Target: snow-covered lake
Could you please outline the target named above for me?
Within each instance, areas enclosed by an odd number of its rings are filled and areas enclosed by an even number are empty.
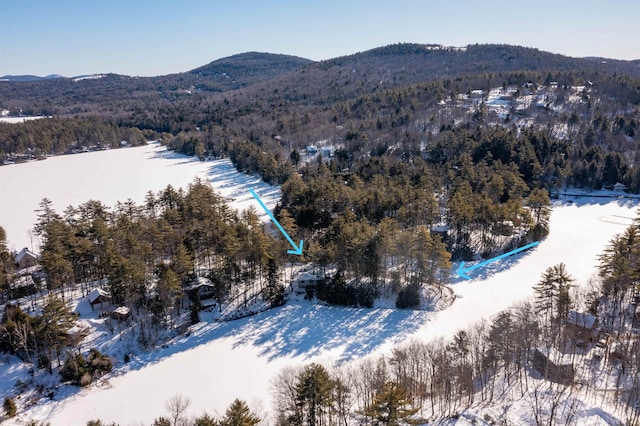
[[[35,211],[44,197],[51,199],[55,209],[61,214],[68,205],[75,206],[95,198],[112,207],[117,201],[125,201],[130,198],[140,204],[149,190],[156,192],[170,184],[176,188],[185,187],[197,176],[210,181],[213,187],[225,197],[233,200],[231,206],[237,209],[243,209],[253,205],[261,214],[261,209],[248,191],[252,187],[270,209],[274,208],[280,196],[280,188],[267,185],[258,178],[238,173],[228,159],[204,162],[168,151],[161,145],[155,143],[144,146],[53,157],[45,160],[0,167],[0,225],[6,230],[9,248],[19,250],[24,247],[38,250],[38,240],[31,232],[38,216]]]
[[[200,323],[190,336],[175,342],[169,347],[132,361],[124,374],[116,372],[106,383],[75,391],[66,398],[41,404],[29,413],[57,425],[84,424],[87,420],[98,418],[126,425],[142,422],[148,424],[164,412],[164,402],[177,393],[191,397],[190,414],[196,415],[206,411],[210,413],[223,413],[226,406],[237,396],[251,402],[260,400],[266,409],[270,404],[270,379],[285,365],[321,361],[346,362],[389,350],[394,344],[411,339],[433,339],[439,336],[450,336],[458,330],[483,318],[490,319],[493,315],[517,301],[532,295],[532,288],[546,268],[563,261],[578,285],[584,285],[596,274],[597,257],[611,238],[625,229],[636,215],[639,200],[583,199],[574,204],[559,204],[554,207],[551,218],[551,234],[533,250],[493,264],[487,269],[474,271],[472,280],[457,282],[451,285],[458,297],[451,307],[438,313],[384,309],[354,309],[322,306],[300,301],[248,318],[228,323]]]

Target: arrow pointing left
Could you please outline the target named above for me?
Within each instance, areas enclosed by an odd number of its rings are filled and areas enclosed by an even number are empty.
[[[481,268],[485,266],[490,263],[500,260],[512,255],[529,249],[538,245],[540,241],[537,241],[508,252],[493,258],[484,261],[467,268],[464,268],[465,263],[463,260],[456,272],[459,276],[470,281],[471,277],[467,274],[476,269]]]
[[[301,239],[298,246],[295,243],[286,231],[276,219],[271,212],[255,192],[251,187],[249,191],[252,195],[258,202],[263,209],[268,215],[271,220],[278,228],[294,249],[286,251],[290,254],[298,255],[302,255],[303,247],[303,240]]]

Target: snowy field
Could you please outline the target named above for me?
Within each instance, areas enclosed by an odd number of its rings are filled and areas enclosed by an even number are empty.
[[[46,116],[35,116],[13,117],[8,117],[2,116],[4,117],[0,117],[0,123],[21,123],[26,121],[39,119],[44,118],[46,118]]]
[[[472,272],[472,280],[459,280],[451,285],[458,297],[450,308],[437,313],[388,309],[355,309],[321,306],[302,301],[292,302],[282,307],[230,323],[203,322],[197,325],[188,337],[182,337],[161,350],[135,358],[126,366],[119,364],[111,375],[85,389],[67,388],[67,393],[33,408],[28,415],[51,422],[52,426],[85,424],[87,420],[98,418],[126,425],[149,423],[164,413],[164,402],[177,393],[191,397],[190,415],[196,415],[202,412],[221,413],[234,398],[239,397],[268,409],[271,401],[269,385],[272,377],[285,365],[315,361],[342,363],[389,351],[394,344],[411,339],[431,340],[439,336],[450,336],[458,330],[483,318],[490,319],[495,313],[532,294],[532,288],[546,268],[563,261],[578,285],[585,285],[596,273],[597,257],[611,238],[625,229],[635,216],[639,201],[597,198],[578,198],[572,203],[561,202],[554,206],[551,218],[551,235],[532,250]],[[582,424],[603,424],[589,419],[591,410],[586,410]],[[513,424],[527,424],[527,419]]]
[[[45,197],[50,199],[58,213],[62,213],[68,205],[75,206],[95,198],[111,207],[118,201],[125,201],[129,198],[138,203],[143,202],[145,194],[150,190],[156,192],[171,184],[174,188],[185,187],[197,176],[209,180],[214,188],[231,202],[232,208],[243,209],[254,206],[261,215],[262,211],[249,192],[252,186],[268,207],[273,208],[280,196],[279,188],[267,185],[258,178],[238,173],[228,159],[202,162],[194,158],[172,153],[159,144],[150,144],[145,146],[52,157],[45,160],[4,166],[0,167],[0,225],[6,230],[9,248],[19,250],[24,247],[38,249],[37,237],[31,235],[40,201]]]

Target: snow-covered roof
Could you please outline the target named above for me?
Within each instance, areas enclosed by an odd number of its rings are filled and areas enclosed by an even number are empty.
[[[589,329],[593,329],[595,325],[597,318],[591,314],[574,311],[569,311],[567,318],[567,323],[577,326]]]
[[[126,316],[127,315],[130,313],[130,309],[129,308],[124,306],[117,307],[119,308],[114,309],[113,313],[120,315]]]
[[[199,288],[203,286],[212,287],[214,287],[213,283],[208,278],[204,277],[197,277],[197,278],[193,280],[191,284],[187,288],[187,290],[194,290]]]
[[[89,302],[93,304],[93,303],[101,297],[110,299],[110,295],[105,291],[101,289],[97,288],[95,288],[89,293],[88,298]]]
[[[564,354],[552,347],[537,347],[536,350],[543,355],[546,359],[550,361],[557,366],[562,365],[567,365],[572,364],[572,357],[568,354]]]
[[[26,256],[32,257],[37,260],[37,255],[29,250],[29,249],[25,247],[17,254],[15,258],[15,262],[18,263]]]

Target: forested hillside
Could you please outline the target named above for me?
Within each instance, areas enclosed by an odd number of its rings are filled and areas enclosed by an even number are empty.
[[[317,63],[289,56],[252,53],[232,56],[180,75],[140,79],[118,76],[78,81],[3,82],[0,86],[0,104],[14,110],[17,105],[38,113],[51,113],[40,102],[53,102],[62,118],[0,125],[1,154],[6,158],[23,153],[42,156],[115,145],[120,138],[134,144],[157,137],[172,150],[204,159],[228,156],[240,171],[260,174],[266,182],[282,184],[283,198],[275,212],[279,219],[291,224],[294,236],[309,241],[305,260],[338,267],[335,285],[344,290],[330,298],[341,303],[368,305],[389,286],[398,290],[411,283],[419,286],[444,282],[450,259],[461,260],[489,257],[539,239],[547,234],[549,196],[568,186],[591,189],[609,188],[622,183],[629,192],[640,192],[637,145],[640,86],[638,63],[570,58],[526,48],[498,45],[476,45],[458,49],[432,45],[399,44]],[[428,265],[410,253],[429,246]],[[72,117],[59,107],[79,108]],[[214,87],[220,79],[234,84]],[[398,265],[405,265],[399,279]]]

